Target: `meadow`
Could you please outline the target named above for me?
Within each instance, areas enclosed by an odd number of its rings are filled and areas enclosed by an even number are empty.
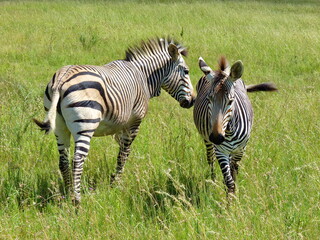
[[[98,1],[0,1],[0,220],[0,239],[319,239],[320,233],[320,106],[320,2],[296,0],[234,1]],[[82,181],[82,202],[78,212],[62,192],[62,181],[58,166],[58,153],[54,135],[44,135],[32,122],[32,118],[44,119],[45,114],[42,100],[46,85],[56,70],[65,65],[74,64],[103,65],[114,60],[124,58],[126,48],[149,38],[169,35],[173,37],[189,48],[189,55],[186,59],[194,87],[202,74],[198,67],[198,59],[201,55],[212,68],[216,68],[219,56],[224,55],[232,62],[241,59],[245,67],[243,78],[246,84],[265,82],[274,82],[280,90],[276,93],[253,93],[249,95],[255,112],[253,132],[240,167],[237,183],[237,197],[228,205],[220,169],[216,163],[217,180],[212,182],[206,160],[205,147],[193,123],[192,109],[182,109],[176,101],[163,90],[161,96],[151,100],[147,116],[142,123],[140,131],[132,146],[132,150],[121,182],[112,189],[109,184],[109,176],[114,172],[118,147],[112,136],[93,139],[89,155],[86,161]]]

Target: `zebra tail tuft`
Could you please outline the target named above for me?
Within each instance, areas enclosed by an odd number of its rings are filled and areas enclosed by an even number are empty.
[[[50,133],[50,132],[55,130],[56,118],[57,107],[60,96],[60,95],[59,91],[55,90],[53,93],[51,105],[46,117],[44,121],[42,122],[35,119],[32,120],[41,128],[41,130],[45,131],[46,134]]]
[[[51,128],[51,126],[49,120],[44,122],[42,122],[34,118],[33,117],[33,121],[42,129],[39,130],[44,131],[45,131],[45,134],[48,134],[50,132]]]
[[[260,83],[262,84],[258,84],[250,85],[246,86],[247,92],[251,92],[264,91],[276,91],[278,90],[275,84],[273,83]]]

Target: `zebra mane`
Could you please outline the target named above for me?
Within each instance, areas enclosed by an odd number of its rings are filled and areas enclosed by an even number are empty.
[[[214,82],[218,83],[214,86],[213,90],[215,94],[220,91],[220,90],[224,88],[224,84],[226,77],[225,73],[221,71],[216,71],[216,75],[214,81]]]
[[[188,52],[186,48],[176,41],[169,37],[166,38],[157,38],[149,39],[146,41],[142,41],[140,45],[141,46],[137,46],[129,47],[126,51],[126,56],[124,60],[129,61],[133,61],[138,59],[142,56],[148,56],[156,54],[163,52],[168,52],[168,47],[170,43],[174,44],[178,47],[179,53],[183,55],[183,56],[187,56]]]
[[[228,74],[227,72],[229,71],[229,65],[227,61],[225,56],[221,56],[218,63],[219,65],[219,70],[215,71],[215,75],[214,82],[218,83],[217,84],[213,89],[215,93],[216,93],[221,90],[224,86],[224,83]]]

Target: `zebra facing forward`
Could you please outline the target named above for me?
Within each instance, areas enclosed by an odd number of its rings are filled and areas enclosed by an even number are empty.
[[[238,163],[241,159],[250,136],[253,120],[253,110],[246,92],[263,91],[274,91],[278,89],[271,83],[264,83],[255,85],[251,85],[246,87],[241,78],[243,71],[243,65],[241,61],[236,61],[230,69],[225,58],[221,57],[219,64],[220,69],[214,72],[205,62],[202,58],[199,58],[199,66],[205,75],[199,80],[196,88],[198,94],[194,106],[194,122],[205,143],[207,152],[207,160],[210,166],[213,181],[215,177],[214,168],[214,153],[218,161],[229,193],[234,193],[235,189],[235,181],[238,170]]]
[[[56,136],[60,158],[59,165],[67,190],[72,187],[73,199],[75,203],[80,203],[80,182],[84,161],[89,151],[90,141],[93,136],[114,135],[120,146],[117,162],[116,173],[111,177],[111,182],[119,178],[123,170],[130,151],[130,146],[138,132],[140,124],[147,112],[149,99],[160,95],[161,88],[165,89],[169,94],[179,102],[181,107],[190,108],[194,101],[193,88],[190,80],[188,67],[183,58],[187,53],[187,49],[170,38],[162,39],[158,38],[142,42],[141,46],[134,47],[127,49],[125,60],[117,60],[103,66],[79,65],[64,66],[54,74],[45,91],[44,100],[44,105],[47,112],[46,118],[43,122],[33,119],[36,124],[47,133],[53,131]],[[69,151],[71,134],[75,144],[71,178],[69,167]]]

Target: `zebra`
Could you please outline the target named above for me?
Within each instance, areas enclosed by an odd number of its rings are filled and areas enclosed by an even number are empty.
[[[251,132],[253,121],[253,110],[246,92],[265,91],[273,91],[277,90],[276,86],[271,83],[265,83],[246,86],[241,78],[244,69],[242,61],[236,61],[230,68],[225,57],[221,57],[219,61],[219,70],[213,71],[200,56],[199,61],[199,66],[204,74],[196,85],[197,97],[194,104],[194,122],[198,131],[203,138],[206,148],[206,157],[211,170],[211,179],[215,179],[214,167],[215,155],[221,169],[226,187],[227,193],[235,194],[235,182],[239,167],[238,163],[241,159],[244,153]]]
[[[44,122],[33,119],[38,126],[47,133],[52,131],[56,136],[59,154],[59,166],[65,185],[66,190],[72,194],[72,199],[75,204],[79,204],[81,200],[80,183],[84,161],[88,154],[90,146],[90,140],[94,136],[114,135],[120,147],[117,159],[116,173],[111,176],[111,184],[119,179],[123,172],[124,166],[130,152],[130,147],[138,133],[140,124],[147,112],[149,100],[154,97],[159,96],[162,88],[178,101],[183,108],[189,108],[193,106],[195,97],[189,75],[189,69],[183,57],[187,55],[188,49],[170,37],[162,38],[157,37],[146,41],[142,41],[140,45],[129,47],[126,51],[126,59],[113,61],[103,66],[83,65],[69,65],[63,67],[55,73],[45,90],[44,99],[44,105],[47,112]],[[72,178],[69,168],[69,151],[71,134],[74,140],[74,152],[72,168]]]

